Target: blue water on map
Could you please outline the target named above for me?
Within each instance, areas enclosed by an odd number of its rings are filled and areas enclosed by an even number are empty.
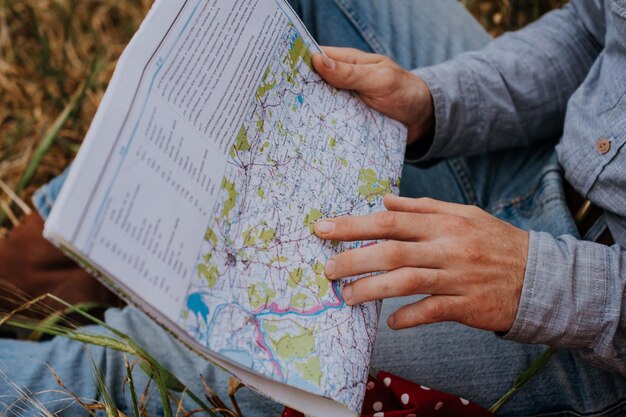
[[[192,293],[187,299],[187,307],[191,313],[194,313],[199,322],[199,317],[203,317],[205,324],[208,324],[209,308],[204,301],[200,293]]]

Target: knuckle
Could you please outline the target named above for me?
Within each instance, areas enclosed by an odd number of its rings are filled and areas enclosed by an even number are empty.
[[[419,270],[411,268],[405,281],[403,285],[403,288],[407,294],[416,294],[422,291],[424,278],[422,273]]]
[[[481,208],[475,205],[469,205],[471,206],[466,206],[466,208],[467,212],[473,216],[478,216],[483,214],[484,212]]]
[[[385,264],[390,268],[398,267],[404,263],[407,257],[406,250],[405,246],[399,242],[394,241],[390,242],[386,242],[387,247],[385,253],[386,251],[386,260]]]
[[[477,322],[476,317],[477,319],[477,315],[476,312],[470,309],[462,309],[461,311],[457,312],[455,319],[457,321],[461,323],[471,324]]]
[[[467,230],[469,226],[469,220],[463,217],[454,216],[450,216],[446,221],[449,231],[456,233],[462,232]]]
[[[483,254],[478,245],[470,241],[462,247],[461,251],[463,259],[471,263],[479,263],[483,258]]]
[[[471,222],[468,218],[464,217],[456,217],[456,223],[458,227],[462,230],[466,230],[470,228],[471,226]]]
[[[335,265],[331,274],[329,275],[332,277],[341,277],[346,276],[346,274],[350,275],[352,273],[354,264],[354,254],[349,251],[340,254],[334,257]]]
[[[356,74],[355,67],[354,65],[344,65],[344,70],[343,75],[344,81],[350,84],[354,83],[356,78]]]
[[[427,304],[425,310],[425,314],[430,320],[435,322],[442,321],[445,319],[447,312],[446,306],[442,302],[438,301],[434,301]]]
[[[413,280],[416,286],[420,286],[414,290],[417,291],[433,294],[438,292],[440,286],[441,272],[440,270],[433,270],[428,273],[423,273],[415,269]]]
[[[377,286],[373,292],[373,293],[378,295],[378,298],[385,296],[389,294],[394,290],[394,286],[388,279],[380,278],[378,277],[377,281],[376,281],[378,285]]]
[[[393,80],[397,77],[397,73],[396,69],[388,64],[383,62],[381,66],[379,68],[379,75],[381,79],[388,80]]]
[[[384,211],[378,213],[374,215],[374,219],[376,226],[385,229],[390,229],[394,228],[397,224],[397,217],[396,213],[389,211]]]
[[[438,243],[432,245],[431,249],[431,258],[439,260],[438,262],[439,266],[448,262],[452,258],[454,247],[448,244],[442,244],[438,242]]]
[[[431,198],[427,197],[423,197],[418,199],[419,204],[425,209],[427,210],[431,210],[433,207],[435,203],[435,200]]]
[[[357,234],[357,226],[356,222],[352,219],[346,219],[341,221],[341,223],[337,223],[338,229],[339,229],[340,224],[342,229],[343,229],[347,237],[351,238]]]
[[[346,55],[353,56],[362,53],[362,51],[356,48],[348,47],[344,49],[346,50],[344,51],[348,54]]]

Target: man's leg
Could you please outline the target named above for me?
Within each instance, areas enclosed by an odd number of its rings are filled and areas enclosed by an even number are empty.
[[[72,417],[90,415],[69,397],[63,394],[52,371],[56,374],[61,382],[87,403],[95,400],[102,401],[102,396],[98,391],[93,366],[98,369],[115,404],[126,415],[134,415],[129,387],[125,380],[126,375],[124,354],[114,351],[57,337],[47,342],[31,342],[0,339],[0,415],[8,417],[30,415],[55,415]],[[152,320],[134,308],[127,308],[123,310],[111,309],[106,312],[106,323],[131,336],[136,343],[152,355],[158,362],[177,376],[186,386],[200,397],[204,398],[203,379],[228,405],[228,374],[191,351],[180,343]],[[248,389],[243,389],[236,395],[245,417],[278,417],[284,407]],[[152,383],[148,392],[149,399],[146,403],[146,415],[155,416],[164,415],[158,393],[154,391],[157,387]],[[141,397],[149,379],[137,364],[133,373],[138,397]],[[187,410],[199,408],[186,396],[184,404]],[[83,329],[93,333],[107,333],[96,325]],[[51,413],[42,413],[30,399],[34,399]],[[135,358],[129,357],[131,364]]]
[[[561,174],[554,153],[554,142],[532,149],[518,149],[470,158],[461,158],[443,162],[425,170],[408,164],[403,171],[401,194],[412,197],[431,197],[447,201],[478,205],[495,215],[521,228],[546,231],[555,234],[578,234],[564,199]],[[321,44],[352,47],[388,55],[406,68],[431,65],[453,57],[459,53],[483,46],[490,38],[459,5],[457,1],[383,0],[327,0],[321,1],[293,0],[294,6]],[[441,324],[395,332],[388,328],[384,320],[400,306],[420,298],[414,297],[409,299],[391,299],[384,303],[374,357],[374,366],[439,389],[467,397],[487,407],[511,387],[517,376],[546,348],[503,341],[490,332],[479,331],[456,324]],[[626,381],[619,376],[591,367],[565,351],[561,351],[531,384],[514,397],[501,410],[500,415],[524,416],[550,412],[592,413],[597,416],[622,415],[626,406]]]
[[[321,45],[340,46],[350,47],[389,56],[406,69],[412,69],[445,61],[465,51],[478,49],[484,46],[491,38],[478,23],[457,0],[289,0],[311,33]]]

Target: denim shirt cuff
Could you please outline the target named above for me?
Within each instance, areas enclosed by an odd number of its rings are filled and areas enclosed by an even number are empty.
[[[512,340],[524,343],[531,343],[531,338],[536,332],[533,320],[536,313],[542,308],[543,304],[535,298],[537,275],[537,258],[540,252],[541,238],[540,234],[532,231],[529,234],[529,249],[522,291],[515,320],[509,332],[503,333],[498,333],[498,335],[507,340]]]
[[[407,152],[407,162],[416,163],[421,163],[433,160],[439,158],[443,152],[442,151],[446,145],[445,124],[449,117],[447,110],[448,106],[446,103],[448,99],[442,88],[443,83],[438,77],[436,71],[433,67],[428,67],[412,71],[423,80],[429,88],[433,101],[434,108],[435,128],[434,135],[430,140],[431,144],[426,149],[422,148],[416,153]]]
[[[548,233],[531,231],[530,235],[528,256],[522,292],[516,318],[510,331],[504,334],[499,334],[502,338],[523,343],[544,344],[554,347],[578,348],[594,346],[606,320],[603,314],[606,307],[606,280],[607,268],[600,267],[607,261],[607,256],[600,253],[608,248],[588,242],[581,242],[570,236],[555,238]]]
[[[422,79],[430,90],[433,99],[435,123],[435,130],[431,146],[406,162],[421,163],[438,159],[467,154],[468,150],[478,146],[478,135],[474,134],[478,126],[474,123],[479,116],[477,112],[480,93],[472,76],[471,66],[462,59],[457,59],[430,67],[416,69],[412,72]],[[474,139],[473,143],[469,143],[470,138]]]

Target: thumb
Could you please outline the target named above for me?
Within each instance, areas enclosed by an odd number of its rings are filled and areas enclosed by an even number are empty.
[[[378,66],[374,64],[355,64],[347,63],[335,60],[325,55],[319,54],[313,55],[313,64],[315,68],[325,81],[337,88],[357,91],[372,88],[373,77]]]

